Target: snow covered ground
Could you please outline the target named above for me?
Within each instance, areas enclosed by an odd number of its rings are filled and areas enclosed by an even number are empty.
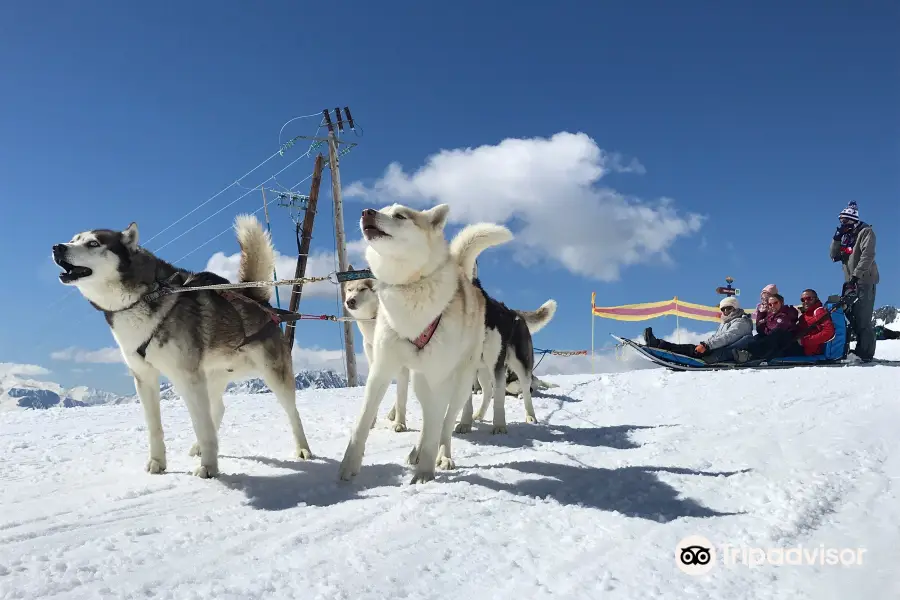
[[[435,482],[413,487],[404,461],[420,426],[418,405],[411,400],[410,432],[395,434],[384,420],[388,401],[370,438],[363,468],[355,483],[338,483],[337,470],[363,390],[298,391],[299,407],[316,459],[308,462],[292,461],[289,425],[271,395],[229,396],[221,440],[221,478],[203,481],[187,474],[196,462],[186,454],[193,441],[187,411],[179,400],[165,400],[163,411],[170,473],[154,477],[142,471],[148,448],[140,405],[0,413],[0,598],[300,598],[304,599],[473,598],[730,598],[897,598],[900,586],[900,368],[879,366],[724,373],[672,373],[656,369],[610,374],[547,377],[559,386],[535,399],[540,425],[524,425],[521,402],[508,398],[509,436],[491,436],[488,423],[454,441],[457,471],[441,472]],[[684,574],[676,565],[676,545],[691,534],[711,540],[718,556],[705,575]],[[741,565],[742,548],[786,549],[800,545],[815,564]],[[822,564],[818,557],[832,548],[857,565]],[[879,357],[900,358],[898,342],[879,342]],[[736,547],[737,564],[725,564],[725,545]]]

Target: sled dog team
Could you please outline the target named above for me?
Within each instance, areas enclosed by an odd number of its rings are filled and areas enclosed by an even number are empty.
[[[434,480],[436,468],[452,469],[451,434],[470,432],[473,418],[481,419],[493,399],[493,433],[506,433],[505,397],[507,368],[520,380],[527,422],[537,422],[531,398],[533,359],[531,335],[546,325],[556,312],[556,302],[550,299],[535,311],[515,311],[488,295],[475,275],[475,261],[484,250],[511,241],[512,233],[501,225],[482,223],[466,226],[449,243],[444,232],[450,207],[443,203],[423,212],[395,204],[380,210],[364,209],[359,223],[366,243],[365,257],[375,279],[343,283],[346,309],[358,322],[370,368],[362,407],[338,471],[341,479],[350,480],[361,468],[367,438],[391,381],[397,379],[397,398],[389,415],[395,431],[405,431],[407,395],[410,380],[421,407],[423,428],[407,460],[414,468],[413,483]],[[60,282],[75,286],[94,308],[102,312],[132,374],[148,427],[149,456],[146,468],[151,474],[166,471],[167,459],[160,410],[159,376],[165,374],[185,400],[197,440],[189,453],[200,458],[194,473],[202,479],[218,475],[218,432],[224,413],[223,395],[228,382],[259,374],[276,396],[291,424],[297,458],[309,459],[312,455],[297,408],[291,353],[271,310],[271,287],[241,288],[237,294],[212,290],[169,293],[169,289],[229,283],[225,278],[210,272],[193,273],[172,265],[139,246],[136,223],[121,231],[101,229],[83,232],[52,248],[53,260],[61,267]],[[269,281],[274,270],[274,250],[270,237],[254,216],[241,215],[234,224],[241,250],[238,282]],[[479,411],[473,414],[472,387],[477,378],[484,395]]]

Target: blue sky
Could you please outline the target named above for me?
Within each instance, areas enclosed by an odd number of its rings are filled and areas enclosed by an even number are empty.
[[[854,198],[878,235],[879,304],[900,301],[896,269],[900,140],[900,7],[887,1],[856,5],[832,2],[686,4],[456,2],[447,4],[349,2],[339,5],[283,2],[132,5],[105,3],[6,3],[0,7],[0,187],[6,234],[0,265],[7,282],[1,294],[0,362],[42,366],[63,385],[85,384],[120,392],[134,391],[123,365],[103,362],[114,342],[101,316],[58,283],[49,247],[83,229],[139,224],[142,239],[174,261],[228,227],[236,214],[262,205],[258,191],[215,213],[303,154],[296,148],[270,162],[170,229],[159,232],[278,150],[279,130],[289,118],[349,104],[364,133],[342,164],[343,185],[369,191],[345,199],[346,226],[351,239],[358,238],[357,217],[363,206],[387,204],[399,195],[416,207],[449,199],[453,215],[502,219],[519,234],[514,246],[491,250],[479,266],[487,288],[515,308],[533,308],[552,296],[561,306],[552,324],[534,339],[537,347],[581,350],[590,346],[590,293],[603,305],[681,298],[711,305],[719,300],[713,291],[730,274],[751,304],[764,284],[774,282],[795,302],[805,286],[825,294],[840,291],[841,273],[826,255],[838,211]],[[311,321],[299,329],[298,341],[306,349],[339,349],[339,327]],[[238,247],[228,232],[184,259],[178,266],[202,270],[216,251],[223,266]],[[666,333],[675,325],[670,318],[641,324],[596,320],[598,343],[606,344],[609,331],[633,336],[648,324]],[[312,247],[317,253],[332,250],[330,194],[325,191]],[[292,224],[284,210],[272,209],[272,229],[279,251],[293,254]],[[290,187],[310,174],[313,159],[303,158],[276,177]],[[334,313],[335,299],[321,296],[301,303],[303,313]],[[289,123],[281,137],[315,133],[318,120],[310,117]],[[469,147],[473,152],[445,155],[419,173],[433,154]],[[378,182],[392,162],[402,169],[389,182]],[[707,323],[681,324],[702,332]]]

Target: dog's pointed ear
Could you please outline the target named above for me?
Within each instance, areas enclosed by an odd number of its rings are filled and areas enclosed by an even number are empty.
[[[426,211],[425,214],[434,229],[443,229],[446,223],[450,208],[448,204],[440,204]]]
[[[351,271],[355,270],[352,264],[348,264],[348,270]]]
[[[139,237],[137,224],[133,221],[126,229],[121,232],[122,242],[129,250],[133,251],[137,250]]]

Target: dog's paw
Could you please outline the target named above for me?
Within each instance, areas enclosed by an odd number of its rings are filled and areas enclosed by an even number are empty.
[[[387,416],[387,420],[394,421],[396,417],[396,409],[394,406],[389,412]]]
[[[346,451],[339,468],[339,479],[345,481],[349,481],[358,474],[361,468],[362,460],[362,455],[356,452],[352,446],[346,449]]]
[[[472,432],[472,423],[464,423],[460,422],[454,427],[454,432],[458,434],[464,434]]]
[[[526,415],[525,419],[526,423],[534,424],[538,423],[536,416],[532,415]]]
[[[348,468],[342,466],[339,471],[339,479],[343,481],[349,481],[358,474],[358,470],[355,470]]]
[[[309,448],[298,448],[295,453],[295,457],[302,460],[309,460],[313,458],[313,454]]]
[[[352,462],[345,459],[341,464],[339,470],[339,479],[343,481],[349,481],[359,473],[361,466],[360,464],[349,464]]]
[[[432,469],[431,471],[417,471],[411,480],[409,484],[420,484],[429,482],[435,480],[435,473]]]
[[[408,465],[417,465],[419,461],[419,450],[418,446],[414,446],[408,455],[407,460]]]
[[[151,474],[163,474],[166,470],[166,463],[165,459],[160,459],[150,458],[145,466],[145,470]]]
[[[483,421],[484,419],[484,411],[480,410],[473,415],[473,420],[478,421]]]
[[[393,430],[398,433],[402,432],[406,432],[408,429],[406,423],[402,422],[395,422],[393,425]]]
[[[495,425],[492,429],[492,434],[508,434],[508,430],[506,425]]]
[[[455,463],[452,458],[444,456],[440,456],[436,463],[436,467],[443,470],[452,470],[456,468]]]
[[[195,442],[191,447],[188,454],[190,457],[201,456],[201,453],[199,443]]]
[[[202,465],[193,470],[193,474],[198,477],[202,479],[207,479],[216,477],[219,473],[218,467],[215,465]]]

